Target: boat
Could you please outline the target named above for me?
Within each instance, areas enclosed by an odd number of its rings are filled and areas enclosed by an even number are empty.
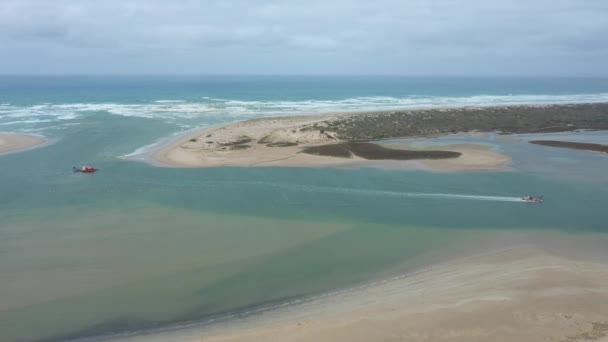
[[[92,166],[83,166],[79,168],[75,167],[73,167],[73,172],[89,173],[93,173],[100,170]]]
[[[539,203],[544,201],[544,197],[542,195],[538,197],[530,196],[525,196],[520,199],[523,201],[529,203]]]

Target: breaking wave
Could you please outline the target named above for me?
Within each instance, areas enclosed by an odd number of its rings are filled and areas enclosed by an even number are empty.
[[[144,103],[89,103],[41,104],[22,106],[4,103],[0,107],[0,125],[32,125],[41,123],[73,120],[100,113],[128,117],[135,117],[167,121],[180,124],[186,127],[197,126],[211,118],[227,122],[271,115],[278,116],[312,114],[327,112],[380,110],[407,108],[430,108],[464,106],[479,106],[533,104],[587,103],[608,102],[608,93],[597,93],[595,94],[549,95],[480,95],[463,97],[423,96],[414,95],[399,97],[376,96],[368,97],[357,97],[333,100],[303,100],[295,101],[273,100],[243,100],[203,97],[193,100],[172,100],[162,99]]]

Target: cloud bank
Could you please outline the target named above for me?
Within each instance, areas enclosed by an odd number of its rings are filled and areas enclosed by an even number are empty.
[[[386,0],[367,1],[347,0],[322,1],[318,0],[218,0],[214,1],[116,0],[93,1],[81,0],[3,0],[0,4],[0,74],[83,74],[395,74],[418,75],[504,75],[608,76],[605,61],[608,57],[608,1],[600,0],[412,0],[408,1]]]

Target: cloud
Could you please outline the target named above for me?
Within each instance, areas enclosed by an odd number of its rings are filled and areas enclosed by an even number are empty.
[[[0,4],[0,73],[30,72],[35,64],[36,72],[65,73],[93,73],[101,69],[94,61],[103,56],[105,71],[141,73],[202,73],[235,71],[249,73],[447,73],[477,74],[517,72],[531,74],[538,73],[596,74],[604,69],[598,62],[608,56],[608,2],[603,0],[485,0],[377,0],[372,2],[360,0],[264,0],[175,0],[111,0],[97,1],[75,0],[3,0]],[[55,57],[45,66],[37,65],[36,55]],[[525,68],[514,68],[511,59],[518,59]],[[479,66],[480,62],[489,65],[483,71]]]
[[[292,45],[297,47],[313,49],[328,49],[337,48],[339,43],[334,39],[332,37],[320,35],[298,35],[290,37]]]

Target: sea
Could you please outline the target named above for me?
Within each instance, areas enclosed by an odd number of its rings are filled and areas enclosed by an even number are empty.
[[[147,163],[151,150],[194,129],[261,117],[411,108],[608,102],[608,78],[499,78],[368,76],[0,76],[0,131],[43,135],[47,144],[24,152],[0,155],[0,341],[99,341],[198,326],[203,332],[206,325],[241,317],[404,273],[476,250],[491,249],[558,236],[565,241],[608,234],[608,157],[602,153],[545,147],[526,143],[533,138],[608,144],[608,132],[588,131],[531,135],[475,135],[459,134],[427,139],[396,139],[388,142],[436,145],[474,143],[513,157],[507,171],[442,172],[364,168],[293,168],[267,167],[169,168]],[[74,174],[72,166],[93,165],[101,170],[94,174]],[[525,195],[545,195],[543,204],[525,204],[518,199]]]

